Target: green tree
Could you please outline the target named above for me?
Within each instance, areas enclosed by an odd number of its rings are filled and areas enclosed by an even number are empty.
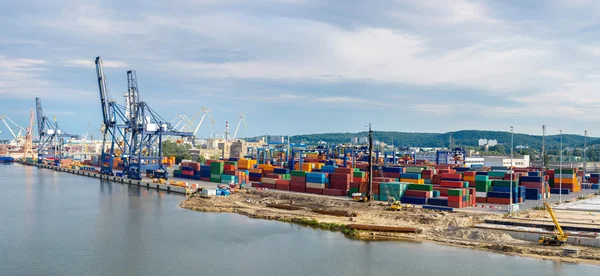
[[[206,157],[205,159],[204,155],[200,154],[197,159],[197,162],[204,164],[206,161]]]
[[[176,162],[176,163],[180,163],[180,162],[185,159],[190,160],[193,158],[189,152],[190,145],[188,144],[177,144],[176,142],[168,141],[164,141],[162,144],[162,148],[163,156],[175,156]]]
[[[504,145],[499,144],[494,146],[489,147],[490,152],[491,151],[494,151],[499,153],[502,154],[506,154],[506,147],[505,149]]]

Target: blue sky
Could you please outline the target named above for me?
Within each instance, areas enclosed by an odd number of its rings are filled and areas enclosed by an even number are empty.
[[[591,136],[597,136],[600,77],[599,1],[475,1],[455,0],[363,1],[285,0],[246,1],[241,0],[173,1],[22,1],[0,2],[0,114],[6,114],[24,127],[36,96],[41,96],[46,115],[57,117],[65,132],[84,133],[89,121],[96,136],[101,122],[98,90],[93,62],[96,56],[102,56],[112,97],[119,100],[126,89],[126,70],[137,69],[141,97],[168,120],[180,114],[194,115],[202,106],[212,109],[216,123],[215,130],[206,120],[199,132],[200,137],[224,130],[225,120],[236,126],[240,111],[246,113],[247,127],[238,136],[362,131],[370,121],[377,130],[416,132],[444,132],[465,129],[506,130],[513,124],[516,132],[541,134],[541,124],[548,124],[548,133],[582,133],[587,128]],[[8,138],[6,128],[0,124],[0,139]]]

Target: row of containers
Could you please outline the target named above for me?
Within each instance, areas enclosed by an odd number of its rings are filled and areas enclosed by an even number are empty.
[[[542,171],[538,168],[516,169],[512,176],[505,167],[493,167],[488,171],[471,171],[470,168],[443,166],[409,166],[405,167],[393,166],[373,166],[373,185],[372,190],[375,200],[388,201],[391,197],[404,203],[423,204],[460,208],[474,205],[478,203],[501,204],[510,204],[512,195],[512,203],[521,203],[527,200],[538,200],[549,198],[551,194],[567,194],[582,190],[580,172],[573,168]],[[228,160],[208,160],[205,165],[194,162],[181,162],[179,169],[174,171],[174,176],[191,179],[226,184],[250,184],[255,187],[334,196],[349,196],[367,193],[368,174],[359,166],[355,168],[338,167],[339,162],[332,160],[317,162],[305,162],[301,165],[296,163],[296,171],[264,164],[257,165],[256,160],[232,158]],[[589,180],[593,183],[585,188],[599,189],[600,174],[592,174]]]
[[[538,200],[549,198],[551,194],[578,192],[582,189],[581,181],[576,168],[542,171],[538,168],[516,169],[512,176],[505,167],[494,167],[489,171],[472,171],[468,168],[443,166],[427,167],[374,167],[374,172],[372,192],[376,200],[386,201],[392,197],[404,203],[423,204],[456,208],[472,206],[478,203],[504,204],[515,203],[521,203],[527,200]],[[262,168],[250,170],[250,179],[254,187],[337,196],[351,196],[359,193],[365,195],[367,187],[368,174],[357,168],[342,168],[332,165],[304,163],[302,167],[310,170],[296,170],[278,169],[274,171],[265,164]],[[585,188],[599,189],[598,181],[600,175],[592,174],[590,181],[596,181]]]

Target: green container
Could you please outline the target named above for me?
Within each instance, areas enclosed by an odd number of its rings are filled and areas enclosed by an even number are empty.
[[[477,186],[476,189],[477,192],[488,192],[490,190],[489,186]]]
[[[284,174],[282,175],[281,175],[283,180],[291,180],[291,174]]]
[[[468,182],[463,182],[463,186],[464,188],[468,188],[470,183]]]
[[[353,174],[354,177],[364,178],[366,176],[366,172],[355,171]]]
[[[387,201],[388,201],[388,197],[389,196],[380,194],[379,196],[378,194],[378,199],[376,200]]]
[[[223,173],[224,169],[224,163],[222,162],[212,162],[210,166],[211,166],[211,174],[219,174],[219,175]]]
[[[489,176],[485,175],[476,175],[475,178],[476,182],[479,181],[487,181],[489,180]]]
[[[225,164],[228,165],[233,165],[237,167],[238,166],[238,162],[236,161],[226,161]]]
[[[448,195],[451,196],[463,196],[463,190],[461,189],[449,189],[448,191]]]
[[[509,180],[495,180],[492,182],[492,186],[505,187],[510,187],[511,185],[511,181]],[[513,187],[518,185],[518,183],[517,181],[513,181],[512,184]]]
[[[424,167],[405,167],[405,172],[408,173],[421,173],[423,171]]]
[[[213,179],[219,179],[220,181],[221,177],[221,174],[211,174],[210,178]]]
[[[409,184],[407,188],[407,190],[411,190],[428,191],[433,191],[433,187],[432,185],[424,184]]]
[[[235,180],[235,176],[231,175],[221,175],[221,180]]]
[[[491,180],[488,180],[484,181],[475,181],[475,186],[491,186],[492,182]]]
[[[556,174],[575,174],[575,170],[573,169],[555,169],[554,172]]]
[[[374,200],[376,201],[380,201],[380,196],[378,195],[373,195]],[[386,200],[387,202],[387,199]]]
[[[292,170],[291,172],[291,176],[297,176],[306,177],[306,173],[305,171],[297,170]]]
[[[360,172],[360,169],[358,168],[354,168],[354,172]]]
[[[350,188],[349,191],[349,196],[351,197],[353,193],[359,193],[359,188]]]
[[[182,170],[175,170],[174,169],[173,174],[176,174],[181,175],[182,174]]]
[[[506,172],[504,171],[490,171],[489,173],[488,171],[488,176],[491,177],[504,177],[504,176]]]

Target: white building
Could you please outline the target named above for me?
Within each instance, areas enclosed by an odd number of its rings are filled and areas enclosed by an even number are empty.
[[[273,136],[269,136],[269,142],[272,143],[284,143],[285,141],[285,136],[275,135],[271,135]]]
[[[468,167],[479,167],[484,166],[485,162],[484,158],[482,157],[465,157],[464,162],[465,166]]]
[[[358,144],[359,138],[358,137],[354,137],[352,138],[351,139],[351,143],[354,144]]]
[[[358,139],[358,143],[362,144],[367,143],[368,143],[368,137],[359,137]]]
[[[510,167],[511,165],[511,160],[510,156],[485,156],[483,157],[484,161],[484,166],[487,167],[497,166]],[[525,168],[530,166],[530,158],[529,154],[521,157],[514,157],[513,160],[512,166],[514,167],[521,168]]]
[[[434,163],[435,161],[436,163],[436,152],[418,152],[416,153],[415,154],[415,159],[418,160],[423,160]]]

